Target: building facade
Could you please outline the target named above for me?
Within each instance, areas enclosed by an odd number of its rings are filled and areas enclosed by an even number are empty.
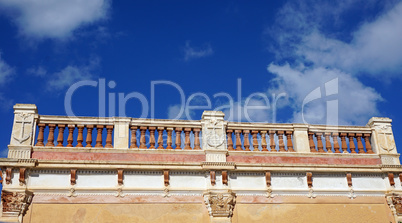
[[[223,112],[216,111],[205,111],[201,120],[191,121],[124,118],[74,117],[39,115],[34,104],[16,104],[8,157],[0,159],[2,185],[0,222],[194,222],[230,222],[237,223],[260,222],[382,222],[386,223],[402,221],[402,170],[393,135],[390,118],[371,118],[366,126],[333,126],[297,124],[243,123],[225,121]]]

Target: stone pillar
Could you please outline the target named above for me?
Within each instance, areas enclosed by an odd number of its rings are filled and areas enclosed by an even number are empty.
[[[202,117],[201,124],[202,122],[202,142],[203,146],[202,147],[205,152],[206,156],[206,162],[226,162],[226,157],[228,152],[227,148],[226,131],[226,127],[227,123],[224,120],[224,113],[220,111],[204,111]]]
[[[302,124],[293,124],[294,131],[293,134],[293,144],[294,150],[298,153],[310,153],[310,148],[308,134],[308,125]]]
[[[17,104],[13,107],[14,109],[14,121],[13,126],[10,143],[8,147],[9,149],[8,158],[30,159],[31,155],[31,152],[34,141],[35,133],[36,121],[38,117],[37,109],[36,105],[32,104]]]
[[[388,118],[373,117],[369,121],[367,125],[372,128],[371,141],[371,145],[374,152],[375,153],[380,155],[382,162],[382,164],[387,165],[400,165],[399,156],[397,152],[396,146],[392,130],[392,120]]]
[[[128,149],[129,145],[129,126],[131,119],[129,118],[125,118],[115,117],[114,126],[114,148],[121,149]]]

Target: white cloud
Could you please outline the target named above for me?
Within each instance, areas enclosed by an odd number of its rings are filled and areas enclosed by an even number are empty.
[[[201,47],[196,47],[198,48],[192,47],[191,48],[190,43],[188,40],[184,48],[184,60],[187,61],[193,59],[195,59],[209,56],[213,54],[214,52],[210,44],[205,44],[205,46]]]
[[[1,52],[0,55],[0,85],[4,84],[5,83],[10,80],[10,79],[15,73],[15,69],[7,64],[1,57]]]
[[[72,36],[74,30],[84,26],[92,24],[96,22],[107,18],[108,13],[110,6],[110,0],[87,0],[83,1],[79,0],[60,1],[56,0],[0,0],[0,8],[15,22],[19,29],[20,34],[26,37],[31,37],[37,39],[49,38],[54,39],[64,39]]]
[[[95,58],[96,59],[91,59],[89,65],[83,66],[77,66],[69,65],[60,71],[55,73],[51,75],[49,75],[47,83],[47,90],[52,91],[56,91],[61,90],[70,86],[74,83],[83,80],[87,80],[93,78],[94,76],[92,72],[99,67],[99,59]]]
[[[308,60],[319,66],[327,66],[339,68],[349,72],[355,73],[362,72],[382,77],[386,74],[399,74],[402,68],[402,1],[396,6],[373,21],[364,23],[361,27],[352,34],[352,40],[348,43],[333,38],[327,37],[317,30],[304,37],[301,43],[298,47],[297,52],[299,55],[303,56]]]
[[[34,67],[27,69],[27,73],[35,76],[42,77],[46,76],[47,72],[46,69],[41,66],[37,66],[39,67]]]
[[[306,123],[325,124],[356,124],[363,125],[374,115],[378,114],[377,103],[382,100],[381,96],[372,88],[365,86],[356,78],[339,70],[321,67],[309,68],[303,66],[291,67],[288,63],[282,66],[271,64],[268,67],[268,71],[276,75],[276,79],[273,80],[273,86],[278,86],[271,91],[279,90],[286,93],[289,98],[289,105],[292,109],[294,113],[291,122],[303,123],[302,116],[302,107],[304,102],[309,102],[305,99],[310,93],[316,90],[314,99],[322,99],[312,101],[304,106],[304,116]],[[337,103],[336,107],[331,107],[327,109],[327,103],[331,101]],[[329,115],[327,119],[327,113],[335,112],[335,116]]]

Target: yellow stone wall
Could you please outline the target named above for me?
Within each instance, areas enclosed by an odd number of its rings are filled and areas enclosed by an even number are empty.
[[[395,222],[388,207],[384,204],[238,204],[236,206],[232,220],[233,223],[247,223],[251,222],[256,223],[270,222],[275,223],[386,223]]]
[[[189,223],[206,223],[210,221],[207,210],[203,204],[33,204],[24,218],[24,223],[95,223],[121,223],[125,222],[146,223],[160,222],[161,223]]]
[[[204,204],[37,204],[35,203],[30,206],[29,210],[24,218],[24,223],[51,223],[55,222],[62,223],[82,223],[89,222],[104,223],[125,222],[148,223],[158,222],[159,223],[189,223],[206,223],[211,221]],[[233,223],[267,222],[282,223],[343,223],[389,223],[394,221],[390,211],[386,204],[236,204],[234,214],[232,220]]]

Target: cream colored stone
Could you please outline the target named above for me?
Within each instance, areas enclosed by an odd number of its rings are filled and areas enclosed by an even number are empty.
[[[309,141],[308,136],[308,129],[306,125],[298,124],[294,124],[293,138],[293,142],[294,150],[298,153],[310,153]]]
[[[131,119],[127,118],[123,118],[115,117],[114,128],[114,143],[113,141],[114,148],[123,149],[128,149],[129,145],[129,126]]]

